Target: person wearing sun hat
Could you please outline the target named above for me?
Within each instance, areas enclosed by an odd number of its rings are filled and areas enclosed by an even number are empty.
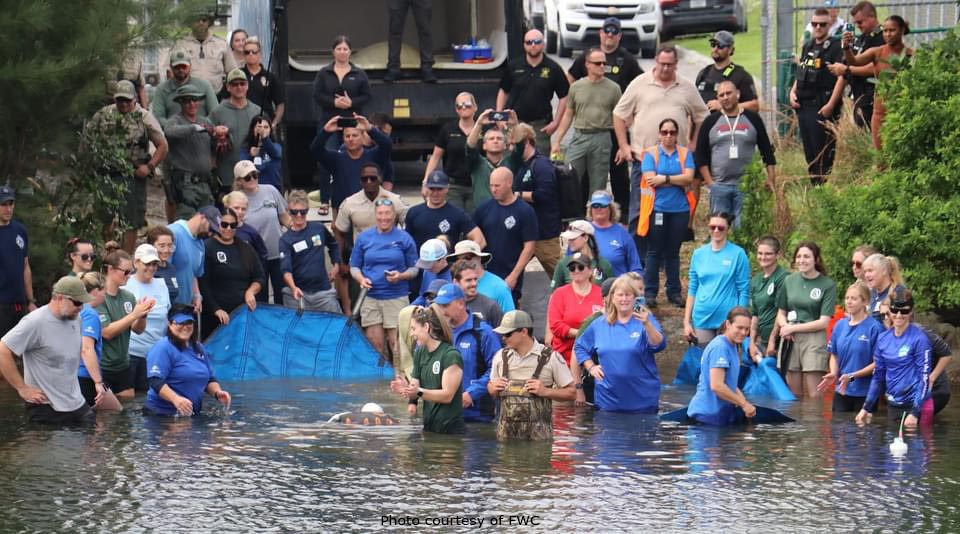
[[[27,419],[34,423],[65,424],[85,422],[92,419],[90,409],[82,395],[77,377],[80,362],[82,345],[80,313],[84,304],[93,301],[80,278],[68,276],[60,279],[53,285],[51,301],[28,314],[0,340],[0,373],[26,404]],[[15,354],[22,358],[24,371],[22,377],[15,361]]]
[[[551,289],[556,289],[571,282],[572,278],[569,268],[569,263],[572,257],[578,254],[582,256],[586,266],[591,270],[593,283],[599,285],[605,280],[615,276],[613,269],[609,262],[600,257],[595,237],[595,228],[588,221],[582,220],[571,221],[566,231],[562,232],[560,237],[567,245],[567,255],[562,258],[555,271],[551,283]]]
[[[487,271],[485,267],[492,257],[491,253],[483,252],[478,244],[470,240],[464,240],[457,243],[454,248],[454,252],[447,257],[447,261],[452,264],[462,260],[475,260],[479,267],[478,292],[496,302],[504,313],[515,309],[515,304],[510,290],[504,280],[494,273]]]

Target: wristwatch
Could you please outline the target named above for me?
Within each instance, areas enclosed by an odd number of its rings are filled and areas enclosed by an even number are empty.
[[[575,385],[575,389],[577,390],[581,390],[583,389],[583,385],[582,383],[578,383]]]
[[[419,387],[417,392],[417,396],[418,398],[422,398],[424,394],[424,389],[421,387]]]

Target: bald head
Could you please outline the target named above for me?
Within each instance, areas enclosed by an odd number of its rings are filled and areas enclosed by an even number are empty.
[[[543,56],[544,44],[544,36],[539,30],[533,29],[524,34],[524,49],[528,59],[538,60]]]
[[[491,172],[489,179],[491,195],[498,202],[502,204],[509,204],[513,198],[513,194],[512,185],[514,176],[512,171],[505,167],[498,167]]]

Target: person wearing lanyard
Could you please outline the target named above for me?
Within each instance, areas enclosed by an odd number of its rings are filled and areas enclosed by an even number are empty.
[[[718,84],[717,95],[721,109],[707,117],[699,131],[695,155],[696,164],[710,191],[710,212],[726,212],[734,215],[733,229],[739,228],[743,201],[743,195],[739,187],[739,182],[753,158],[754,151],[759,149],[767,171],[767,187],[772,191],[775,181],[775,161],[774,152],[762,120],[756,112],[742,107],[739,102],[740,92],[731,80],[723,80]]]

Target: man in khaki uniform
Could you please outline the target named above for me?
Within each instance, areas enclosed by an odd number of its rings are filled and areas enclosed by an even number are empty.
[[[116,180],[127,183],[127,190],[119,214],[124,228],[122,247],[130,253],[133,252],[136,239],[136,231],[146,225],[145,215],[148,177],[152,175],[168,151],[168,144],[158,121],[149,111],[139,106],[135,89],[133,83],[127,80],[117,81],[114,96],[114,103],[106,106],[97,111],[86,127],[104,136],[121,136],[129,153],[129,158],[134,168],[132,176],[124,176],[120,170],[110,169]],[[105,222],[104,237],[109,240],[113,234],[114,216]],[[152,142],[156,148],[152,157],[148,145]]]
[[[561,355],[539,342],[532,336],[533,320],[526,311],[514,310],[505,314],[500,324],[494,331],[502,336],[505,347],[497,352],[493,358],[488,388],[490,395],[502,401],[497,423],[497,439],[513,438],[539,440],[552,439],[552,400],[571,401],[575,399],[575,388],[570,370]]]
[[[179,40],[170,49],[171,55],[177,51],[185,51],[193,60],[192,70],[194,76],[209,82],[215,92],[219,94],[224,84],[226,74],[238,66],[228,43],[222,38],[211,33],[210,29],[213,24],[214,18],[206,12],[198,17],[192,28],[192,35]]]

